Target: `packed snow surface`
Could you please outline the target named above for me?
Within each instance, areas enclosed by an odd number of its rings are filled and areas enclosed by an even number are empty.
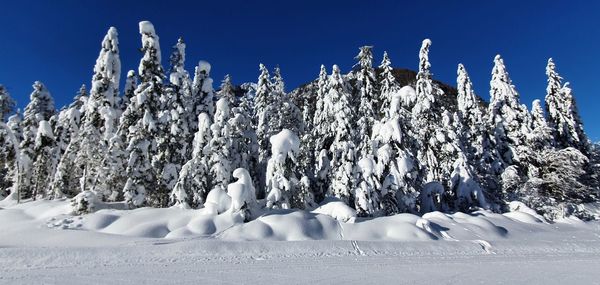
[[[72,216],[69,200],[27,202],[19,205],[7,200],[0,203],[0,283],[42,283],[79,284],[118,283],[249,284],[268,279],[270,283],[350,284],[379,283],[410,284],[425,283],[498,284],[511,282],[533,284],[587,284],[595,282],[600,276],[600,223],[566,219],[551,224],[519,203],[510,204],[513,211],[502,215],[480,210],[471,214],[431,212],[421,216],[406,214],[371,219],[344,217],[343,203],[331,199],[313,212],[294,210],[272,210],[263,212],[253,221],[246,223],[233,210],[216,215],[200,210],[172,208],[141,208],[134,210],[119,210],[121,204],[104,205],[105,209],[84,216]],[[239,183],[244,185],[244,174],[239,172]]]

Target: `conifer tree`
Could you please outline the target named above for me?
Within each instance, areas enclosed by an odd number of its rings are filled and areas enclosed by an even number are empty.
[[[541,105],[541,101],[537,99],[532,102],[531,119],[531,133],[528,139],[528,143],[534,152],[543,150],[553,146],[554,143],[550,127],[549,127],[545,117],[544,111]]]
[[[578,112],[576,104],[570,87],[568,83],[562,85],[562,79],[556,70],[556,67],[551,57],[546,68],[546,73],[548,77],[548,82],[547,91],[545,99],[546,103],[546,110],[548,119],[548,123],[552,131],[558,147],[564,148],[567,147],[573,147],[579,150],[585,155],[589,155],[589,141],[583,129],[583,124]]]
[[[75,193],[79,191],[97,191],[98,177],[102,165],[102,161],[107,153],[109,140],[116,133],[116,126],[121,112],[118,94],[119,82],[121,69],[118,44],[118,34],[115,28],[111,26],[102,42],[101,49],[95,65],[90,94],[85,106],[85,117],[77,137],[70,141],[63,157],[66,161],[61,161],[59,175],[67,175],[71,177],[54,178],[64,182],[60,185],[55,183],[55,187],[70,187],[70,189],[60,189],[58,193]],[[81,178],[86,180],[81,184],[85,187],[77,187],[68,181]],[[101,199],[105,199],[105,193],[97,193]],[[84,170],[86,174],[84,179],[83,177]]]
[[[34,148],[34,155],[32,167],[32,198],[34,199],[44,198],[47,193],[47,187],[53,178],[55,169],[58,162],[59,156],[55,138],[50,125],[48,121],[42,120],[39,125],[37,131]]]
[[[60,151],[61,157],[65,152],[73,136],[79,133],[82,123],[82,118],[85,113],[85,104],[89,98],[85,84],[83,84],[78,91],[71,104],[64,108],[58,113],[54,128],[55,137]]]
[[[231,152],[230,128],[228,124],[230,116],[230,110],[228,101],[226,98],[222,98],[217,102],[217,106],[213,122],[210,128],[212,136],[209,145],[209,158],[210,172],[212,176],[212,184],[213,188],[219,188],[225,191],[231,179],[232,168],[230,159],[231,159],[230,150]]]
[[[453,154],[456,150],[456,145],[452,144],[451,139],[453,135],[451,128],[451,117],[447,114],[441,103],[443,92],[438,85],[433,82],[430,70],[430,65],[428,56],[431,43],[430,39],[425,39],[422,44],[419,56],[420,62],[416,85],[416,102],[412,110],[411,126],[416,145],[415,149],[417,157],[423,167],[421,169],[423,172],[424,182],[436,181],[443,184],[447,182],[449,178],[453,161]]]
[[[254,100],[254,116],[256,124],[258,142],[259,148],[259,161],[261,165],[264,165],[269,155],[268,150],[268,141],[271,133],[271,129],[270,121],[274,115],[273,111],[274,109],[275,101],[272,96],[273,90],[272,91],[273,85],[271,82],[269,73],[266,67],[262,64],[259,65],[261,73],[258,79],[257,88]]]
[[[416,179],[422,179],[418,175],[420,166],[415,156],[411,151],[411,146],[414,145],[413,139],[409,132],[410,130],[409,125],[411,118],[410,111],[401,106],[400,94],[395,93],[389,110],[385,110],[386,116],[382,120],[374,125],[372,137],[376,164],[374,172],[381,186],[377,194],[380,198],[379,204],[375,204],[374,210],[374,215],[392,215],[401,212],[417,212],[417,202],[418,190],[421,182]]]
[[[297,135],[293,132],[287,129],[283,130],[270,138],[271,150],[272,155],[269,159],[267,166],[266,178],[267,196],[267,208],[280,208],[287,209],[293,207],[302,208],[312,204],[310,192],[303,191],[300,181],[298,177],[296,164],[297,162],[296,158],[299,152],[299,147],[300,141]]]
[[[382,61],[379,66],[380,72],[378,78],[378,83],[379,89],[378,96],[377,100],[378,104],[375,110],[378,110],[380,118],[383,118],[390,109],[392,97],[398,92],[400,88],[399,84],[394,76],[392,72],[393,68],[391,65],[391,61],[389,57],[387,52],[384,52]]]
[[[20,143],[23,139],[22,120],[23,120],[20,109],[17,109],[15,113],[8,118],[7,126],[12,132],[15,137],[16,141],[20,144]]]
[[[185,45],[180,37],[177,44],[173,48],[173,52],[170,58],[171,63],[170,74],[170,82],[166,86],[159,100],[158,127],[158,134],[156,138],[157,149],[156,154],[152,159],[152,163],[157,175],[157,188],[154,190],[160,199],[162,208],[167,206],[169,202],[168,197],[178,179],[178,175],[183,165],[186,161],[185,158],[187,153],[189,132],[188,122],[190,121],[188,115],[185,111],[185,98],[190,96],[185,94],[190,90],[189,76],[185,70]]]
[[[530,131],[530,116],[526,107],[520,103],[519,96],[509,77],[508,73],[501,57],[497,55],[494,61],[495,65],[492,71],[491,89],[490,92],[491,100],[488,107],[487,118],[488,127],[490,131],[492,145],[503,162],[496,165],[499,169],[494,169],[496,173],[500,173],[502,169],[510,166],[510,170],[504,170],[501,176],[502,184],[502,193],[495,193],[495,196],[502,195],[506,195],[510,196],[515,193],[527,175],[528,169],[527,161],[530,156],[530,150],[526,145],[526,139]]]
[[[300,146],[300,154],[298,158],[298,163],[301,173],[307,177],[305,182],[310,186],[314,185],[315,163],[316,163],[315,156],[315,151],[317,148],[317,139],[314,135],[315,126],[314,121],[316,113],[317,105],[320,101],[319,97],[322,95],[322,90],[316,90],[316,92],[305,92],[301,98],[302,103],[302,117],[303,131],[298,133],[301,141]],[[323,65],[322,67],[322,72],[317,80],[317,84],[324,82],[326,83],[326,79],[327,75]],[[323,76],[324,80],[320,80],[321,76]],[[319,110],[320,114],[323,110]]]
[[[214,106],[213,97],[214,93],[213,84],[213,80],[210,76],[211,67],[210,63],[201,60],[195,68],[194,76],[191,88],[191,93],[190,102],[185,106],[188,106],[187,112],[190,114],[190,121],[189,126],[193,127],[192,132],[198,131],[194,128],[199,125],[196,120],[199,114],[205,112],[211,117],[214,116]]]
[[[218,92],[219,98],[225,98],[229,101],[229,106],[232,108],[238,105],[237,102],[234,91],[234,87],[231,80],[231,77],[228,73],[224,78],[220,87],[220,91]]]
[[[0,198],[3,198],[7,189],[12,185],[11,176],[14,175],[14,170],[17,166],[16,160],[18,149],[18,144],[20,143],[19,128],[16,128],[17,134],[15,134],[11,125],[20,124],[14,120],[21,117],[14,118],[14,115],[9,118],[13,122],[4,123],[9,114],[12,113],[15,106],[15,102],[10,95],[4,86],[0,84]]]
[[[115,135],[108,142],[108,150],[102,161],[102,167],[97,177],[104,177],[104,179],[99,179],[96,188],[96,192],[105,193],[109,201],[117,201],[123,199],[123,189],[128,178],[126,172],[129,156],[127,149],[128,145],[128,136],[130,129],[143,117],[143,110],[140,109],[140,105],[135,94],[137,87],[137,76],[134,71],[130,70],[127,77],[125,92],[123,96],[123,104],[122,108],[125,108],[119,119],[119,124]]]
[[[378,116],[374,109],[380,105],[377,99],[379,96],[376,92],[376,76],[372,64],[373,58],[371,46],[362,46],[359,53],[355,58],[359,61],[356,65],[357,70],[356,81],[356,86],[355,90],[359,93],[353,97],[358,100],[357,105],[357,129],[355,141],[357,148],[357,153],[359,157],[365,157],[371,153],[371,142],[370,137],[374,121]]]
[[[278,98],[283,97],[285,94],[285,83],[282,76],[280,67],[278,66],[277,65],[274,69],[273,75],[271,79],[272,88],[271,89],[273,93],[272,97],[274,97],[273,100],[278,101]]]
[[[163,91],[163,81],[165,77],[161,62],[161,52],[158,37],[155,32],[153,25],[149,21],[144,21],[139,24],[142,37],[142,49],[143,55],[138,70],[140,82],[135,92],[136,101],[136,107],[141,116],[129,130],[127,137],[128,145],[126,150],[129,154],[126,172],[128,178],[123,190],[126,203],[132,207],[138,207],[144,205],[164,205],[168,196],[161,192],[152,191],[156,186],[156,171],[151,164],[152,157],[156,152],[156,143],[154,139],[158,133],[156,118],[159,107],[158,101]]]
[[[352,192],[355,185],[355,180],[353,174],[356,157],[356,148],[353,141],[354,135],[353,122],[355,122],[356,114],[352,107],[351,102],[350,87],[342,75],[338,66],[334,64],[331,76],[329,78],[327,87],[328,91],[327,100],[324,104],[324,108],[329,113],[325,115],[329,120],[329,128],[335,136],[329,148],[329,152],[331,156],[331,170],[329,174],[330,183],[328,189],[328,195],[338,198],[350,205],[354,205],[354,196]]]
[[[16,103],[2,84],[0,84],[0,121],[4,122],[13,111],[15,107]]]
[[[327,156],[327,151],[333,140],[333,132],[330,131],[330,123],[334,120],[332,107],[334,103],[329,96],[328,87],[328,76],[325,66],[321,64],[319,76],[317,80],[316,101],[317,99],[312,125],[313,127],[308,129],[311,133],[314,147],[308,150],[315,153],[309,156],[314,157],[314,168],[315,192],[318,201],[326,193],[329,185],[328,175],[329,167],[329,159]]]
[[[32,183],[33,179],[32,167],[35,160],[35,143],[40,122],[44,120],[49,120],[55,114],[54,102],[50,94],[44,85],[37,80],[33,85],[34,89],[30,96],[30,102],[25,108],[23,120],[21,124],[22,128],[23,138],[20,145],[20,158],[18,175],[13,178],[13,185],[17,185],[19,189],[13,189],[12,192],[19,192],[22,198],[28,198],[32,197],[33,185]]]
[[[137,76],[134,70],[129,70],[127,73],[126,81],[121,102],[121,110],[124,112],[127,108],[131,101],[137,87],[138,82],[137,80]]]
[[[77,175],[80,172],[73,166],[77,155],[74,149],[79,149],[79,136],[83,118],[85,121],[86,105],[89,98],[85,85],[82,85],[71,104],[60,111],[57,117],[54,128],[55,137],[58,150],[59,159],[56,166],[57,168],[52,179],[49,184],[50,186],[47,192],[47,198],[62,197],[65,193],[73,195],[79,184],[79,179]],[[70,147],[71,149],[67,154]]]
[[[357,164],[359,174],[357,179],[355,191],[355,206],[358,216],[372,216],[378,214],[380,210],[382,197],[380,191],[381,186],[378,178],[375,173],[375,162],[372,156],[370,154],[369,156],[362,158]]]
[[[454,130],[455,128],[458,138],[458,144],[464,155],[464,161],[475,173],[473,180],[480,183],[484,189],[490,189],[492,192],[497,190],[499,186],[497,179],[497,172],[502,162],[498,156],[496,151],[491,144],[489,131],[485,122],[486,111],[483,103],[473,90],[473,85],[465,68],[462,64],[459,64],[457,71],[457,88],[458,92],[457,99],[457,110]]]
[[[256,136],[252,127],[250,114],[245,111],[243,107],[236,107],[231,110],[231,118],[228,122],[231,142],[231,151],[230,149],[231,165],[232,169],[242,168],[247,169],[256,169],[256,162],[254,158],[253,151],[256,147]]]
[[[233,109],[235,123],[231,126],[233,131],[244,128],[242,125],[245,125],[245,131],[243,133],[243,137],[247,144],[248,152],[248,169],[253,181],[260,181],[259,173],[261,173],[259,167],[259,148],[255,125],[254,125],[252,120],[253,116],[252,104],[252,100],[245,95],[239,98],[239,107]]]
[[[211,130],[210,132],[211,120],[207,113],[201,113],[197,120],[199,123],[198,130],[195,135],[193,143],[193,147],[192,158],[185,163],[179,174],[178,180],[171,193],[171,204],[183,208],[196,208],[203,205],[211,186],[212,181],[210,173],[208,158],[209,144],[211,140]]]

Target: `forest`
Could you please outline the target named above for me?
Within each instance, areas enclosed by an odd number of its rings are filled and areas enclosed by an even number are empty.
[[[501,56],[494,56],[488,101],[476,95],[465,66],[458,64],[456,87],[449,87],[433,79],[429,57],[432,41],[426,38],[419,49],[417,75],[400,79],[386,51],[379,65],[374,65],[373,47],[360,46],[353,69],[345,73],[336,64],[329,69],[322,65],[316,80],[287,92],[281,69],[259,65],[257,83],[234,84],[231,76],[225,76],[217,89],[210,75],[212,65],[202,60],[195,66],[193,74],[186,70],[186,45],[181,38],[172,46],[167,69],[163,65],[159,40],[152,23],[140,21],[141,57],[138,69],[122,75],[117,28],[111,27],[102,41],[90,86],[82,85],[69,105],[58,109],[49,91],[42,82],[35,81],[28,105],[21,112],[5,87],[0,86],[0,198],[23,201],[71,198],[74,214],[93,213],[102,203],[124,203],[128,208],[153,207],[208,208],[219,214],[230,205],[251,220],[256,208],[279,209],[313,209],[329,201],[341,201],[354,210],[359,217],[391,216],[398,213],[467,212],[483,209],[500,213],[509,211],[513,201],[521,202],[550,220],[572,215],[582,219],[593,219],[582,205],[598,201],[600,194],[600,148],[586,136],[571,87],[559,74],[553,58],[546,65],[547,85],[545,98],[533,101],[530,108],[522,103]]]

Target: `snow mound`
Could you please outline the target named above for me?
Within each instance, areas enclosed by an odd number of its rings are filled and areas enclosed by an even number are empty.
[[[312,213],[321,214],[329,216],[339,221],[346,222],[350,221],[351,219],[356,218],[356,211],[348,206],[347,204],[342,201],[338,200],[334,198],[327,198],[319,207],[312,211]]]
[[[528,223],[547,223],[546,219],[540,215],[534,210],[530,208],[523,203],[518,201],[513,201],[509,203],[509,208],[510,212],[505,213],[503,215],[521,222]]]
[[[283,210],[274,210],[274,211],[257,219],[229,230],[222,235],[222,238],[226,240],[250,240],[254,241],[261,240],[293,241],[306,240],[332,240],[339,239],[340,226],[335,220],[327,216],[319,215],[303,211]]]
[[[576,236],[584,240],[596,240],[597,222],[585,222],[573,220],[549,224],[525,212],[517,211],[505,214],[498,214],[482,210],[470,214],[433,212],[421,216],[410,214],[398,214],[393,216],[373,218],[357,218],[354,211],[340,201],[331,199],[312,212],[280,209],[274,210],[264,209],[254,212],[255,219],[245,224],[243,215],[228,209],[217,215],[207,209],[153,208],[140,208],[133,210],[115,209],[123,205],[106,203],[102,207],[113,207],[113,209],[104,208],[92,213],[73,217],[69,199],[49,201],[31,201],[15,205],[0,201],[0,245],[5,246],[95,246],[128,244],[147,241],[169,243],[192,239],[231,241],[274,241],[333,240],[395,242],[419,242],[434,241],[465,242],[468,246],[478,248],[485,254],[497,252],[496,246],[511,240],[517,240],[544,244],[554,239],[562,241]],[[238,184],[245,184],[244,175],[238,172]],[[355,243],[356,253],[364,252]]]

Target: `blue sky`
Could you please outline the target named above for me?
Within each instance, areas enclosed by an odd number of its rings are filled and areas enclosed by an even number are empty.
[[[280,65],[289,89],[317,77],[320,65],[338,64],[346,72],[354,63],[353,58],[361,45],[373,45],[377,65],[384,50],[388,50],[394,66],[417,69],[418,51],[422,39],[429,38],[433,41],[430,57],[435,78],[455,85],[457,63],[463,63],[470,74],[478,94],[487,100],[489,96],[489,80],[495,54],[502,54],[512,79],[521,95],[521,100],[529,106],[534,98],[544,99],[546,82],[545,68],[548,57],[553,57],[562,76],[571,82],[587,132],[594,141],[600,141],[600,96],[597,85],[600,81],[600,1],[336,1],[188,1],[146,1],[142,4],[131,1],[1,1],[0,30],[0,82],[6,86],[22,108],[27,102],[33,80],[41,80],[47,85],[59,106],[68,104],[82,83],[89,84],[102,38],[110,26],[115,26],[119,32],[123,77],[128,69],[137,69],[140,41],[137,23],[141,20],[152,20],[160,37],[165,61],[178,36],[183,36],[187,44],[187,67],[190,72],[197,61],[203,59],[212,63],[215,88],[225,73],[230,73],[236,83],[257,80],[259,62],[271,67]]]

